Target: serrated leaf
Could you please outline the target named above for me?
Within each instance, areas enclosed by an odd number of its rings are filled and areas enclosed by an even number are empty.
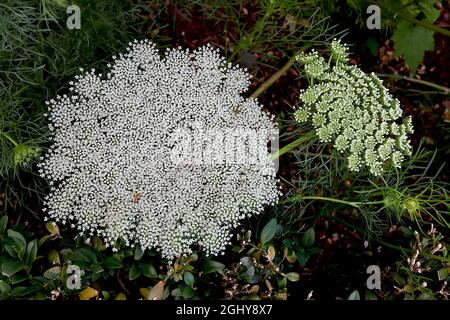
[[[422,7],[421,9],[425,16],[428,21],[433,23],[434,22],[435,22],[440,15],[440,11],[438,9],[434,8],[434,4],[436,3],[436,0],[421,0],[420,2]]]
[[[115,269],[122,268],[123,266],[123,264],[119,260],[112,256],[110,256],[106,258],[103,263],[103,266],[108,269]]]
[[[277,220],[274,218],[273,218],[265,225],[261,233],[261,235],[260,239],[261,245],[263,245],[271,240],[275,235],[277,228]]]
[[[349,296],[347,300],[360,300],[360,295],[358,291],[359,290],[354,290]]]
[[[308,229],[307,229],[303,235],[301,241],[302,239],[302,242],[303,246],[307,247],[311,247],[314,243],[315,239],[315,232],[313,227],[312,227]]]
[[[413,23],[406,21],[401,21],[398,25],[393,34],[392,39],[394,42],[395,56],[404,56],[405,62],[410,66],[411,74],[415,74],[419,63],[423,61],[425,51],[432,50],[434,49],[434,42],[433,31],[413,24]]]
[[[89,300],[93,298],[98,296],[98,291],[90,287],[86,287],[83,291],[80,292],[79,297],[80,300]]]
[[[183,277],[184,281],[189,287],[193,287],[195,280],[194,275],[190,272],[184,272]]]

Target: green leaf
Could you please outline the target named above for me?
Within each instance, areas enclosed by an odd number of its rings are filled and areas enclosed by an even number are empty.
[[[277,220],[274,218],[273,218],[266,224],[261,233],[261,235],[260,239],[261,245],[263,245],[271,240],[275,235],[277,228]]]
[[[112,256],[110,256],[106,258],[103,263],[103,266],[108,269],[115,269],[122,268],[123,266],[123,264],[119,260]]]
[[[115,300],[127,300],[126,297],[126,295],[125,294],[121,292],[122,293],[117,294],[117,297],[116,295]]]
[[[296,272],[290,272],[285,275],[288,280],[292,282],[295,282],[299,281],[300,277],[300,275]]]
[[[8,217],[9,216],[5,215],[0,218],[0,235],[3,235],[5,232],[7,227]]]
[[[140,267],[144,276],[151,278],[157,278],[158,276],[157,272],[153,265],[150,263],[141,263]]]
[[[60,266],[57,266],[53,267],[44,272],[44,277],[50,280],[55,280],[60,277],[61,273],[61,268]]]
[[[192,273],[187,271],[188,272],[185,272],[183,276],[184,280],[184,281],[188,286],[193,287],[194,283],[195,283],[195,279],[193,274]]]
[[[29,276],[27,274],[18,272],[20,273],[18,273],[14,274],[11,278],[11,283],[12,285],[16,285],[16,284],[20,283],[29,279]]]
[[[51,221],[50,221],[46,223],[45,226],[48,232],[53,235],[59,235],[60,233],[59,227],[58,226],[55,222]]]
[[[35,260],[37,255],[37,248],[38,250],[37,240],[35,239],[28,243],[26,250],[25,259],[25,263],[28,268],[30,268]]]
[[[75,250],[73,253],[73,260],[85,262],[93,264],[93,263],[97,263],[97,257],[94,251],[90,249],[86,248],[82,248]]]
[[[19,258],[19,256],[17,252],[17,245],[15,241],[11,238],[10,237],[6,237],[2,242],[4,248],[9,255],[14,258]]]
[[[25,268],[25,264],[21,261],[13,260],[7,260],[7,261],[3,263],[1,267],[2,271],[2,274],[8,277],[10,277],[16,273],[24,269]]]
[[[51,234],[48,234],[39,239],[38,243],[38,247],[40,247],[43,243],[49,239],[53,238],[55,236]]]
[[[101,264],[97,263],[96,264],[92,264],[90,268],[93,273],[94,274],[98,274],[104,271],[104,269]]]
[[[133,264],[130,269],[129,272],[128,276],[130,281],[132,281],[136,279],[141,275],[141,271],[138,267],[137,265]]]
[[[143,250],[142,249],[140,245],[138,245],[135,247],[134,254],[134,259],[136,260],[140,260],[144,254],[145,251]]]
[[[180,289],[181,293],[183,297],[183,298],[188,299],[192,298],[195,294],[195,292],[190,286],[182,285],[181,284]]]
[[[9,284],[2,280],[0,280],[0,294],[4,296],[8,296],[9,295],[11,291],[11,286],[10,288]]]
[[[358,291],[359,290],[355,290],[349,295],[348,300],[360,300],[360,295]]]
[[[368,37],[368,38],[365,43],[365,45],[368,50],[372,56],[376,57],[378,52],[378,49],[379,45],[377,39],[373,37]]]
[[[215,272],[222,274],[225,267],[225,265],[217,261],[209,259],[208,259],[204,262],[202,270],[204,274]]]
[[[23,256],[25,252],[26,248],[26,241],[24,237],[20,233],[15,231],[11,229],[8,229],[7,233],[9,238],[11,238],[14,242],[14,249],[17,253],[18,257],[21,259]]]
[[[372,291],[366,291],[365,298],[365,300],[378,300],[378,299],[374,292]]]
[[[426,18],[425,20],[427,20],[432,23],[435,22],[440,15],[440,11],[438,9],[434,8],[434,4],[436,3],[436,0],[421,0],[420,2],[422,7],[421,9],[424,14]]]
[[[411,71],[411,74],[415,74],[419,63],[423,61],[425,51],[432,50],[434,49],[434,42],[433,31],[413,24],[413,23],[406,21],[401,21],[398,25],[393,34],[392,39],[394,42],[394,47],[396,56],[403,56]]]
[[[447,268],[443,268],[439,270],[438,271],[438,277],[439,281],[443,281],[447,279],[449,274],[449,269]]]
[[[47,259],[53,264],[59,265],[60,264],[61,264],[59,253],[54,249],[53,249],[49,251],[47,255]]]
[[[95,238],[94,236],[92,243],[93,249],[100,252],[100,251],[104,251],[106,248],[106,247],[103,243],[101,239],[97,236]]]
[[[308,229],[307,229],[305,233],[303,235],[301,240],[304,247],[309,247],[313,246],[315,239],[315,232],[313,227],[312,227]]]
[[[40,282],[38,282],[26,287],[17,287],[12,290],[11,295],[15,297],[21,297],[26,296],[32,293],[41,289],[45,284]]]

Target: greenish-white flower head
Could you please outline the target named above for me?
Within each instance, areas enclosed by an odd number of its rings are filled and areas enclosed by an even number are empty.
[[[411,155],[411,145],[406,135],[413,132],[411,117],[403,118],[399,100],[393,97],[374,74],[366,74],[358,68],[347,64],[347,47],[334,40],[331,46],[331,59],[334,65],[327,64],[325,60],[315,52],[297,57],[298,61],[304,64],[306,75],[313,81],[307,90],[301,91],[300,96],[302,104],[295,113],[296,120],[300,122],[312,122],[316,132],[321,142],[333,143],[336,149],[347,156],[349,169],[357,172],[367,167],[373,175],[381,175],[385,165],[389,163],[396,167],[400,167],[405,155]]]

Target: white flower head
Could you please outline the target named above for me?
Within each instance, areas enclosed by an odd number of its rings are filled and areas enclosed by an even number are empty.
[[[50,128],[53,132],[53,144],[41,163],[41,173],[53,186],[46,200],[47,213],[54,220],[74,225],[82,234],[96,234],[102,237],[108,245],[115,245],[120,240],[129,245],[139,244],[143,248],[156,248],[168,259],[191,253],[194,246],[201,246],[207,254],[219,254],[229,242],[232,228],[237,227],[241,219],[261,212],[265,205],[275,204],[280,194],[273,162],[268,151],[267,144],[277,131],[271,117],[262,111],[257,101],[240,95],[248,88],[250,76],[243,70],[226,63],[216,50],[207,45],[192,52],[179,49],[166,50],[163,58],[150,41],[134,41],[124,54],[117,57],[106,75],[97,74],[92,70],[78,76],[71,85],[71,95],[59,97],[49,102],[49,116]]]
[[[334,147],[339,151],[347,154],[348,166],[350,170],[357,172],[367,167],[371,173],[378,176],[382,174],[385,163],[390,163],[395,167],[399,167],[405,155],[411,155],[411,146],[406,134],[412,133],[413,129],[410,117],[402,119],[402,113],[399,100],[394,98],[384,86],[378,77],[373,73],[368,75],[355,66],[351,66],[345,63],[347,59],[347,47],[334,40],[331,46],[331,57],[335,64],[332,68],[328,66],[324,59],[315,52],[306,55],[302,55],[299,61],[305,64],[305,73],[316,82],[300,93],[302,104],[295,113],[296,120],[300,122],[311,121],[321,142],[334,143]]]

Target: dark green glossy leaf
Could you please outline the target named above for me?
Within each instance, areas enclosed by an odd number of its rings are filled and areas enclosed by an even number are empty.
[[[90,270],[91,268],[91,270],[94,274],[98,274],[104,271],[104,269],[101,264],[98,263],[96,264],[91,265]]]
[[[115,269],[122,268],[123,266],[123,264],[119,260],[112,256],[110,256],[106,258],[103,263],[103,266],[108,269]]]
[[[206,259],[204,263],[202,269],[204,274],[215,272],[221,273],[222,274],[225,267],[225,265],[217,261],[209,259]]]
[[[132,281],[136,279],[141,275],[141,271],[137,265],[133,264],[129,271],[129,272],[128,276],[130,281]]]
[[[140,266],[141,270],[143,275],[150,278],[156,278],[158,277],[157,272],[153,265],[150,263],[141,263]]]
[[[134,259],[136,260],[140,260],[144,254],[145,251],[139,246],[141,245],[137,245],[135,248],[134,253]]]
[[[195,279],[193,274],[190,272],[185,272],[183,276],[184,281],[188,286],[193,287],[194,283],[195,283]]]
[[[273,218],[266,224],[261,233],[260,241],[262,245],[263,245],[271,240],[275,235],[277,228],[277,220],[274,218]]]
[[[97,257],[94,251],[90,249],[86,248],[81,248],[76,250],[75,250],[72,255],[74,261],[80,261],[89,263],[94,264],[92,263],[97,263]]]
[[[195,292],[190,286],[182,285],[180,287],[180,291],[183,298],[188,299],[192,298],[195,294]]]
[[[25,268],[25,264],[21,261],[15,260],[7,260],[7,261],[3,263],[1,267],[2,271],[2,274],[8,277],[10,277],[16,273],[24,269]]]
[[[307,229],[303,235],[302,238],[302,243],[305,247],[309,247],[313,246],[315,239],[315,232],[313,227],[312,227],[308,229]]]
[[[31,267],[36,258],[37,254],[38,245],[37,244],[37,240],[35,239],[28,243],[27,245],[25,257],[25,263],[28,268],[32,268]]]

